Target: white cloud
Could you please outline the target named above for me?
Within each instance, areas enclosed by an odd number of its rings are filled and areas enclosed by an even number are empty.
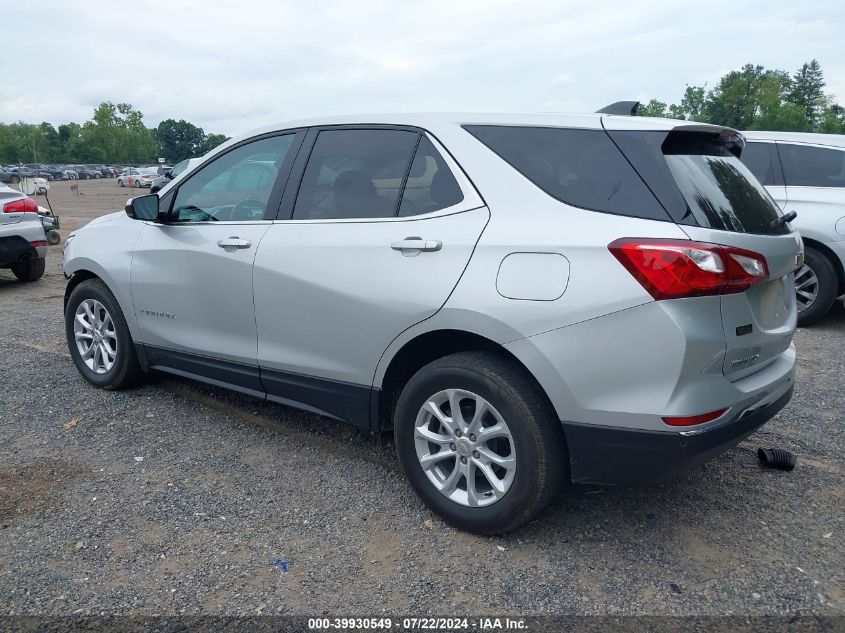
[[[406,3],[385,0],[329,1],[291,1],[153,0],[132,4],[102,1],[28,0],[25,10],[3,12],[4,53],[0,68],[0,121],[86,120],[100,101],[128,102],[143,112],[148,125],[170,117],[187,119],[209,130],[233,134],[274,121],[331,113],[401,110],[592,110],[611,102],[641,96],[670,102],[679,100],[686,83],[716,82],[722,71],[750,62],[790,70],[816,56],[828,76],[830,91],[842,93],[845,68],[839,36],[845,24],[845,7],[839,2],[816,0],[797,6],[784,0],[741,2],[713,0],[704,15],[699,2],[684,0],[668,5],[662,0],[612,1],[589,5],[579,1],[452,0]],[[24,51],[21,65],[9,51]]]

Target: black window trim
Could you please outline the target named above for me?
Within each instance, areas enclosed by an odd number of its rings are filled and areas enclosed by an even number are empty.
[[[240,141],[217,154],[210,160],[196,165],[177,187],[167,193],[160,201],[160,206],[166,210],[166,214],[169,219],[167,224],[175,226],[213,224],[213,225],[242,224],[271,221],[276,218],[289,182],[291,178],[292,169],[303,145],[305,140],[307,129],[300,127],[274,131],[261,134]],[[279,170],[275,181],[262,219],[251,222],[234,221],[218,222],[183,222],[172,219],[173,205],[181,187],[203,169],[229,153],[251,143],[271,138],[291,135],[295,136]]]
[[[310,220],[293,220],[293,214],[295,205],[306,167],[318,135],[320,131],[342,130],[394,130],[412,132],[419,134],[401,189],[403,193],[417,148],[424,134],[435,143],[435,149],[442,154],[448,155],[451,162],[445,161],[456,180],[464,196],[464,201],[471,200],[472,196],[468,195],[467,188],[455,174],[455,168],[458,169],[480,204],[447,213],[449,214],[467,211],[487,205],[478,188],[460,163],[434,133],[419,126],[400,124],[366,123],[348,123],[344,124],[328,124],[309,127],[287,181],[296,184],[285,189],[276,221],[327,223],[354,223],[394,221],[413,221],[443,215],[443,210],[433,211],[429,213],[411,216],[398,216],[402,195],[398,198],[396,211],[393,216],[385,217],[345,218]]]

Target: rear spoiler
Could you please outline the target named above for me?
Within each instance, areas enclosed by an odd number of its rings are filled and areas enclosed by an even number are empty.
[[[598,113],[614,115],[632,116],[636,116],[640,103],[639,101],[618,101],[602,108],[596,111]]]

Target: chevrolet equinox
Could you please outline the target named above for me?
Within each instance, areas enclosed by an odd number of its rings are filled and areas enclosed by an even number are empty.
[[[86,381],[104,389],[121,389],[153,369],[225,387],[381,432],[392,430],[399,460],[414,490],[431,509],[461,529],[489,535],[514,529],[533,519],[567,481],[628,485],[657,481],[699,464],[738,443],[783,408],[793,394],[795,309],[794,272],[803,265],[802,242],[769,194],[740,160],[745,138],[735,130],[692,122],[595,114],[589,115],[393,115],[313,120],[268,127],[224,143],[157,192],[129,200],[125,211],[98,218],[69,236],[64,250],[66,335],[73,360]]]

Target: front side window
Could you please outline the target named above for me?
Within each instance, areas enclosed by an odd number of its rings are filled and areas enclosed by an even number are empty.
[[[320,131],[311,152],[300,186],[293,213],[293,220],[319,219],[383,218],[396,216],[402,187],[420,136],[417,132],[381,129],[377,130],[340,129]]]
[[[267,205],[280,170],[295,138],[295,133],[263,139],[246,144],[226,153],[194,173],[179,188],[174,201],[171,213],[175,220],[182,222],[234,221],[254,221],[264,219]]]
[[[829,187],[845,187],[845,149],[824,148],[805,145],[778,143],[778,148],[783,168],[786,186]]]

